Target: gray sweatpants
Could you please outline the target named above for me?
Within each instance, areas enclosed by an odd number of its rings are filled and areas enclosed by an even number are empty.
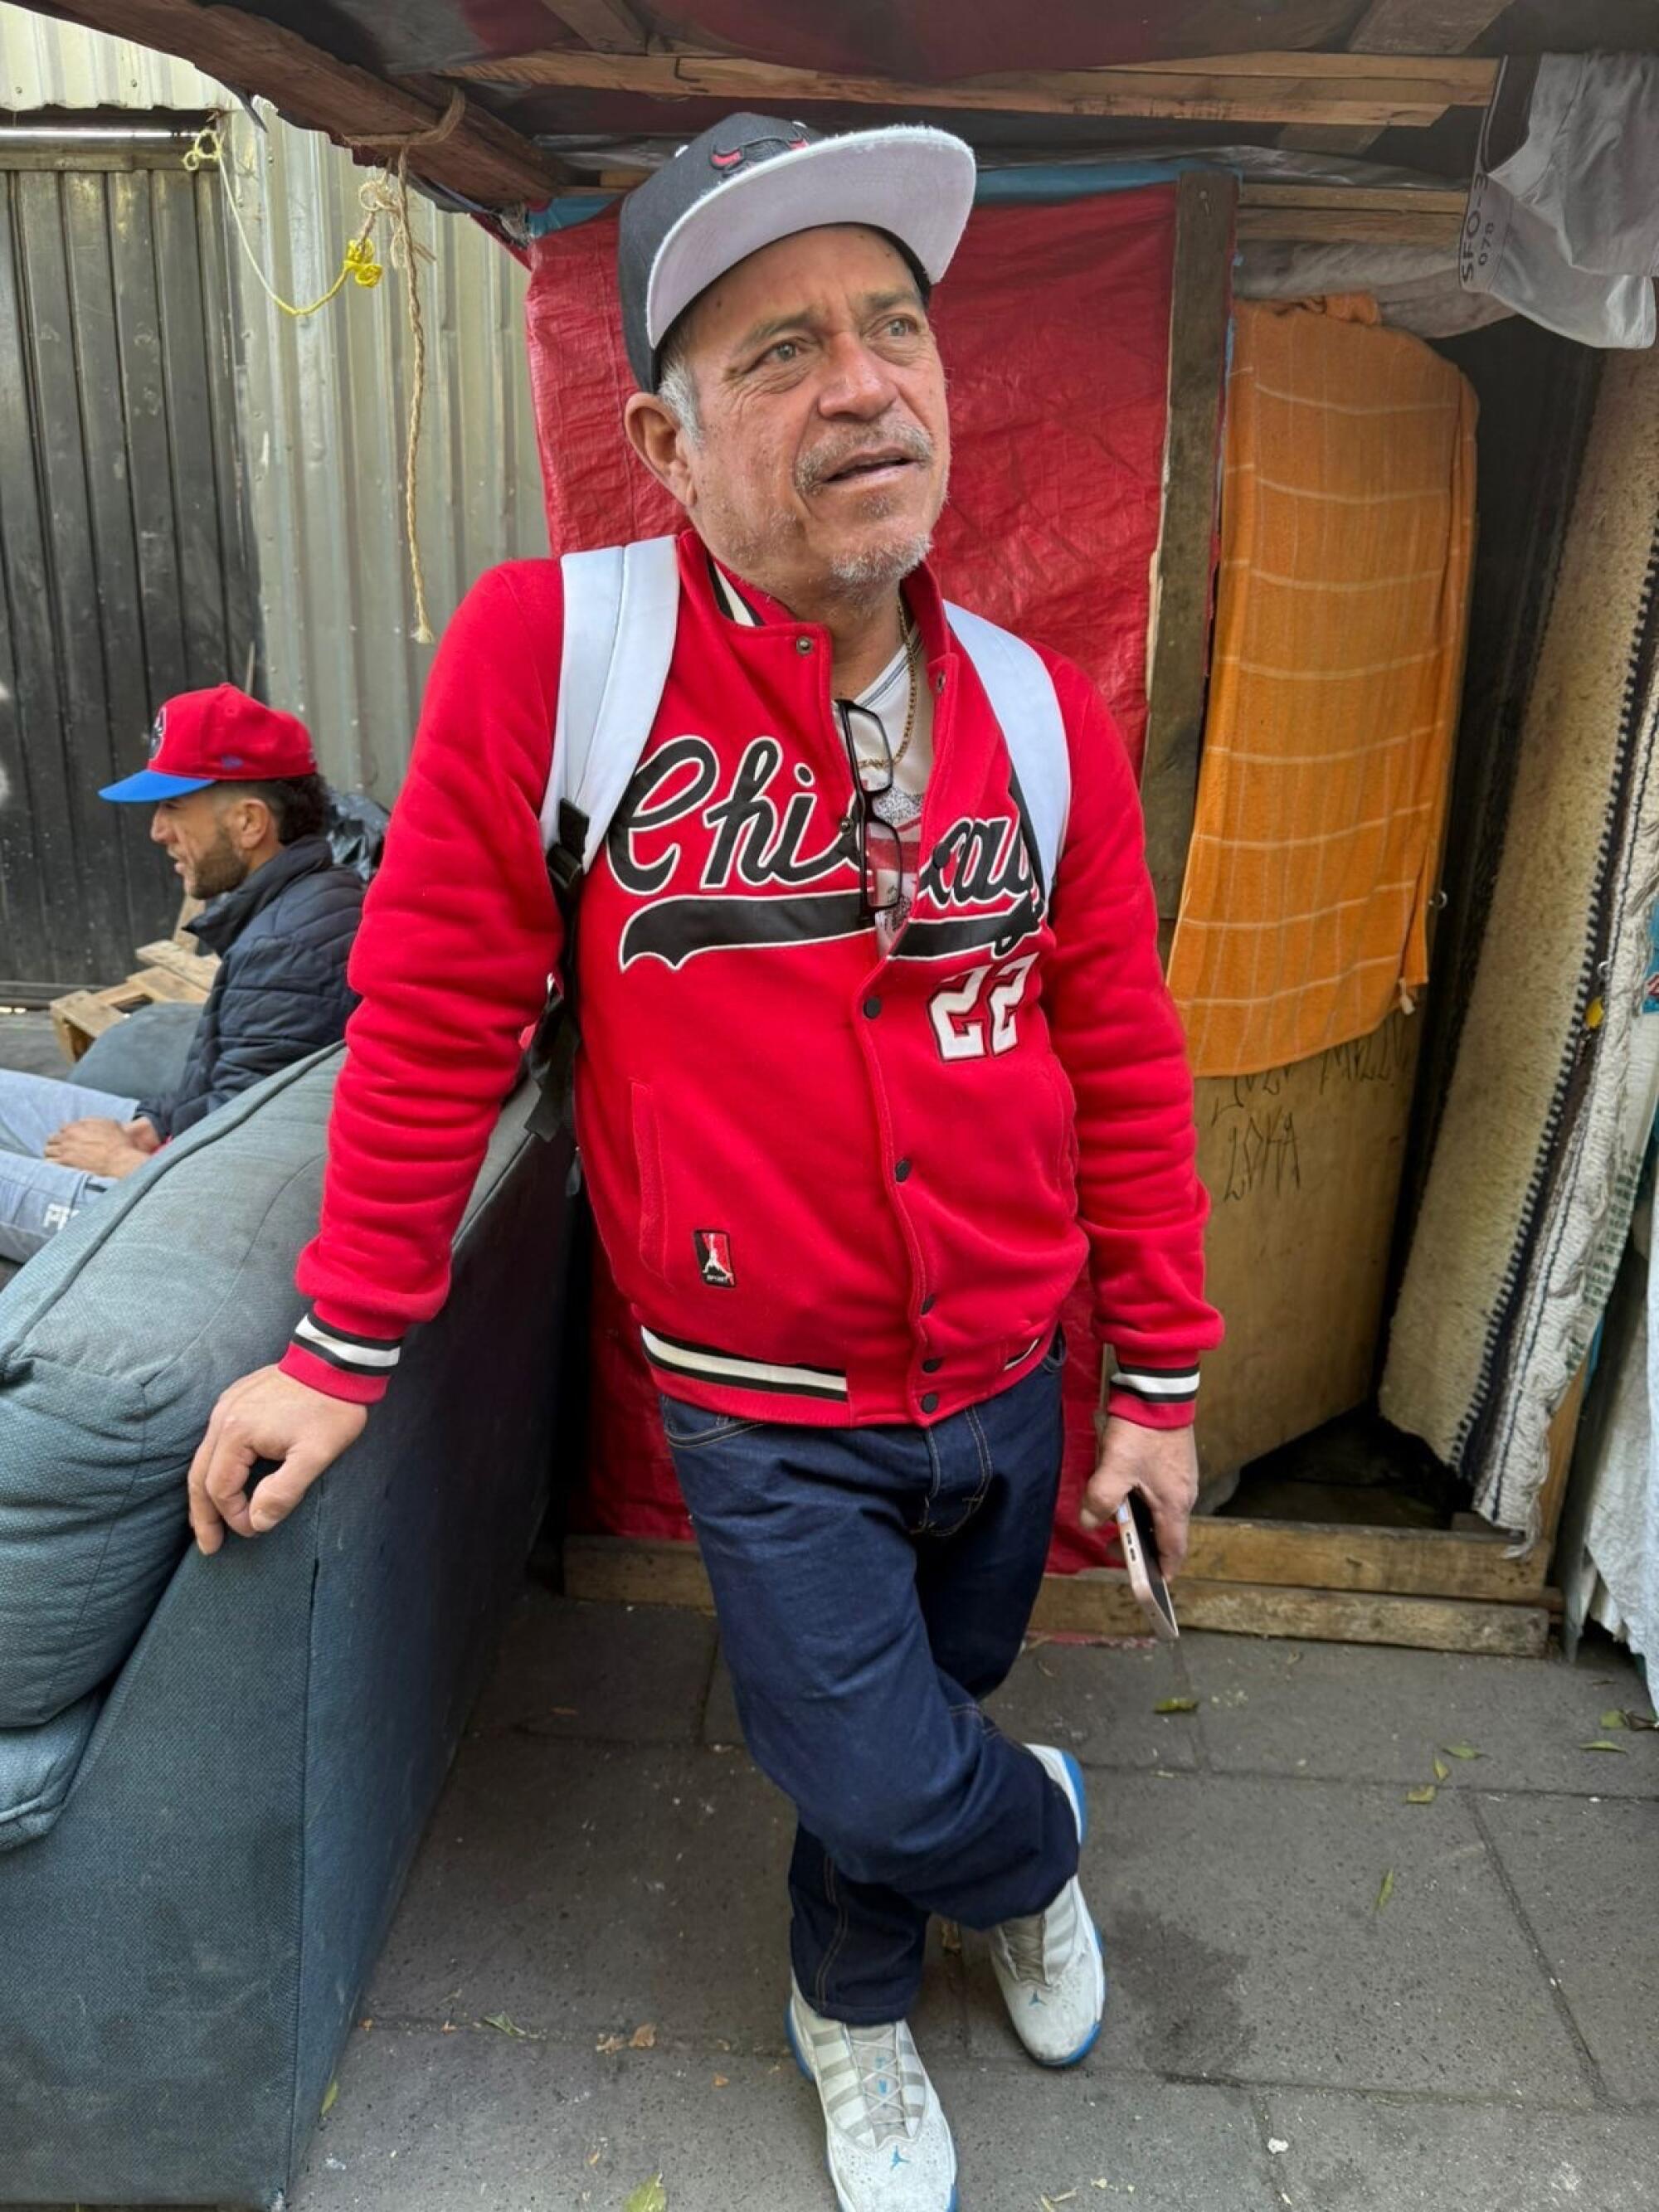
[[[125,1124],[139,1111],[137,1101],[36,1075],[0,1070],[0,1257],[24,1261],[41,1249],[85,1204],[110,1188],[110,1180],[42,1158],[46,1139],[68,1121],[101,1116]]]

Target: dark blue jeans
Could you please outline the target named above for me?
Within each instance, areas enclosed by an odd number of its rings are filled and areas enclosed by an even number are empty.
[[[979,1708],[1016,1658],[1042,1577],[1052,1525],[1062,1449],[1059,1347],[1015,1386],[932,1427],[818,1428],[730,1419],[663,1398],[664,1424],[709,1573],[742,1725],[756,1763],[792,1799],[800,1817],[790,1874],[793,1964],[801,1992],[819,2013],[859,2026],[904,2017],[918,1992],[930,1913],[980,1929],[1046,1909],[1077,1869],[1077,1833],[1068,1801],[1029,1752],[1002,1736]]]

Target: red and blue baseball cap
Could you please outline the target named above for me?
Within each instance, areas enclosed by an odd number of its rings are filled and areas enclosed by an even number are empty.
[[[297,717],[264,705],[228,683],[172,697],[158,710],[150,732],[148,768],[101,790],[100,795],[112,801],[153,804],[223,782],[276,781],[312,775],[319,772],[309,732]]]

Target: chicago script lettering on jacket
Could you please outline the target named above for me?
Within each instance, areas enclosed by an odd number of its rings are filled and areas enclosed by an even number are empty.
[[[724,790],[719,755],[705,738],[684,735],[656,749],[637,770],[606,834],[607,859],[619,885],[642,902],[622,933],[621,965],[653,956],[675,969],[696,954],[714,950],[803,945],[865,934],[871,927],[859,890],[860,823],[856,801],[814,841],[814,821],[825,811],[810,766],[798,762],[786,773],[783,747],[773,736],[758,736],[745,747]],[[919,872],[915,911],[895,948],[895,957],[939,960],[984,946],[1006,953],[1040,925],[1046,906],[1030,857],[1031,835],[1021,806],[1014,815],[957,818],[936,840]],[[695,892],[668,895],[668,886],[701,856]]]

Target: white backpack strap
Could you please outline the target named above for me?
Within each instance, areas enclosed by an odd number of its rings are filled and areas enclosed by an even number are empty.
[[[975,669],[1006,743],[1036,848],[1045,900],[1050,900],[1063,848],[1071,800],[1071,769],[1064,722],[1053,680],[1040,655],[1028,643],[982,617],[947,601],[945,610],[951,629]]]
[[[586,817],[581,868],[591,866],[644,750],[665,684],[676,636],[679,594],[677,540],[665,537],[563,556],[563,641],[551,771],[541,811],[543,842],[550,851],[559,840],[561,804],[567,801]]]

